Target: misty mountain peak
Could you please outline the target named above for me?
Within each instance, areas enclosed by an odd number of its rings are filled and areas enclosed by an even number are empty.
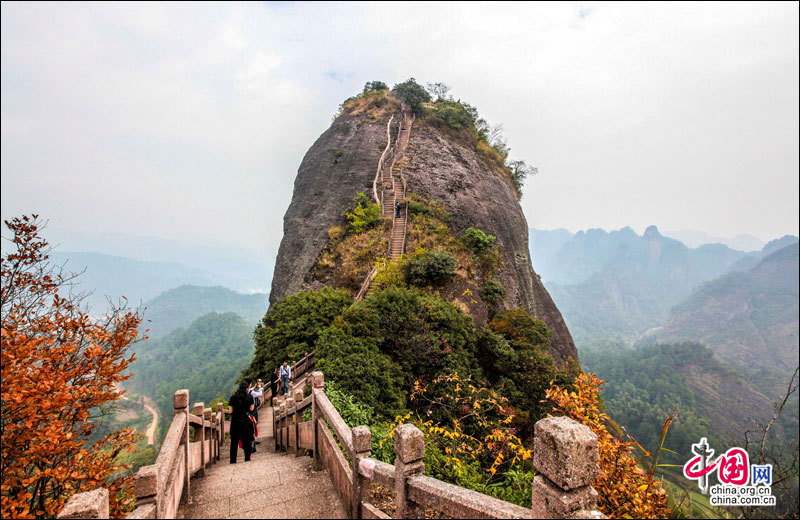
[[[646,228],[646,229],[643,235],[643,238],[649,238],[651,239],[662,238],[662,236],[659,231],[657,227],[655,225],[651,225]]]

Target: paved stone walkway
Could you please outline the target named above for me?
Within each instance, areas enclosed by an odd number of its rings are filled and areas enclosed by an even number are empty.
[[[184,518],[346,518],[346,514],[327,473],[312,471],[313,460],[309,457],[295,458],[293,454],[267,453],[263,442],[250,461],[245,463],[241,451],[237,464],[229,464],[225,457],[207,470],[207,477],[198,477],[191,480],[191,492],[193,499],[191,504],[182,504],[177,517]]]

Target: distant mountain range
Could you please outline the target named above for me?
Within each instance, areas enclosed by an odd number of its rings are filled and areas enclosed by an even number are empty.
[[[798,244],[795,236],[794,243],[769,253],[774,247],[765,250],[766,254],[756,266],[744,272],[732,272],[702,285],[685,300],[673,308],[663,326],[643,340],[644,343],[668,343],[692,340],[705,344],[724,362],[753,369],[775,369],[788,374],[797,366],[799,341],[798,272]]]
[[[63,255],[68,251],[75,251],[85,253],[96,253],[143,262],[152,262],[164,264],[180,264],[211,279],[206,285],[221,285],[237,291],[246,293],[261,292],[268,292],[271,282],[275,256],[275,251],[258,250],[237,246],[217,246],[193,244],[165,238],[118,233],[77,232],[48,227],[44,234],[50,244],[56,247],[55,251]],[[175,284],[147,297],[152,297],[161,292],[181,284]]]
[[[711,244],[692,249],[678,241],[662,236],[655,226],[650,226],[643,235],[638,235],[629,227],[609,232],[599,229],[578,232],[567,239],[563,229],[550,232],[535,231],[532,236],[532,253],[534,266],[563,315],[578,346],[599,339],[616,338],[631,342],[648,329],[661,324],[673,306],[689,295],[692,289],[701,283],[721,275],[731,264],[747,256],[745,252],[733,250],[721,244]]]
[[[87,299],[94,313],[102,313],[108,306],[106,297],[110,297],[115,302],[123,296],[128,299],[131,306],[136,306],[172,288],[188,284],[208,286],[220,285],[219,277],[210,272],[173,262],[140,261],[128,258],[99,253],[53,251],[51,255],[51,262],[64,266],[64,271],[80,273],[76,281],[75,289],[82,292],[93,292]]]
[[[707,244],[712,244],[716,243],[725,245],[733,249],[739,250],[747,252],[761,250],[766,243],[762,240],[749,234],[739,234],[732,238],[727,238],[710,235],[706,233],[694,230],[681,230],[679,231],[662,231],[665,236],[681,241],[690,248],[695,248]]]

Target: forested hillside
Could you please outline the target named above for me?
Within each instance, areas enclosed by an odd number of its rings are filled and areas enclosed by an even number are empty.
[[[695,341],[704,343],[722,360],[749,372],[760,369],[779,372],[787,378],[797,365],[799,341],[798,304],[798,245],[796,243],[769,254],[755,267],[746,272],[733,272],[705,284],[694,292],[691,297],[675,307],[663,327],[642,341],[644,342]]]
[[[235,379],[248,364],[253,354],[252,327],[245,319],[232,312],[220,314],[213,312],[194,320],[187,329],[180,328],[161,338],[149,340],[136,345],[137,359],[129,369],[134,375],[126,385],[135,392],[150,396],[157,402],[163,418],[172,416],[172,398],[175,391],[182,388],[190,389],[191,402],[202,401],[208,403],[218,397],[229,397],[234,391]]]
[[[165,292],[145,303],[145,320],[142,328],[149,328],[148,337],[153,338],[159,337],[180,327],[187,327],[193,320],[210,312],[233,312],[244,318],[247,322],[254,325],[263,315],[267,306],[267,294],[241,294],[221,286],[207,287],[184,285]]]

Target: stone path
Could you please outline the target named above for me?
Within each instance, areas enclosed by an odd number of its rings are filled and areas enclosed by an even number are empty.
[[[229,464],[230,440],[221,447],[221,460],[207,468],[205,477],[197,476],[191,480],[191,494],[193,499],[191,504],[182,503],[177,516],[179,518],[348,518],[326,471],[312,472],[313,459],[307,456],[297,458],[292,454],[270,452],[269,447],[273,445],[272,432],[273,407],[261,407],[259,415],[260,435],[258,439],[261,443],[249,462],[244,462],[243,450],[238,450],[237,464]]]
[[[220,461],[208,468],[206,477],[193,477],[191,484],[192,504],[182,504],[177,518],[346,518],[345,510],[335,492],[327,472],[323,471],[317,472],[312,471],[313,459],[305,456],[297,458],[292,454],[275,453],[267,452],[265,439],[249,462],[244,462],[244,456],[240,449],[237,464],[229,464],[227,458],[229,446],[226,444]]]

